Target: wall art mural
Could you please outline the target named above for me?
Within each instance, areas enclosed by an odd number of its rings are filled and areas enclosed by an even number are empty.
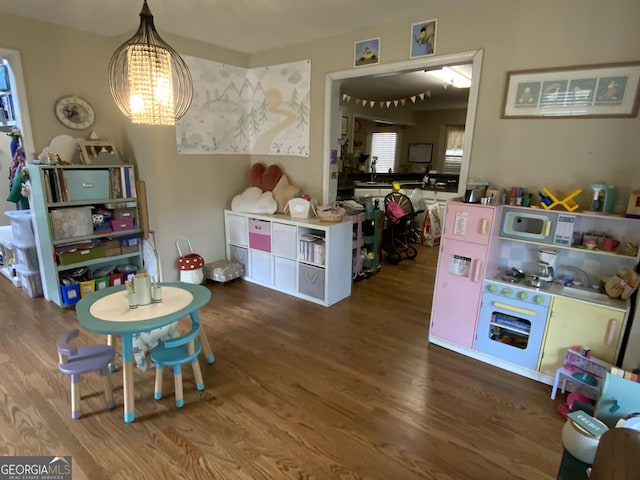
[[[176,123],[176,135],[178,154],[254,154],[300,156],[309,156],[310,83],[311,65],[309,60],[249,69],[188,56],[183,56],[193,76],[194,96],[191,107],[185,116]]]

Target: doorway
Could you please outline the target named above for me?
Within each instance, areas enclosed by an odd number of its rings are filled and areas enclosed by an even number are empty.
[[[28,156],[34,153],[34,146],[21,59],[19,51],[0,47],[0,95],[3,105],[3,113],[0,120],[0,171],[2,171],[2,181],[0,181],[0,190],[1,212],[16,210],[16,204],[6,200],[9,194],[9,173],[13,159],[11,146],[13,135],[19,132],[19,143]],[[0,217],[0,225],[9,225],[9,218],[3,214]]]

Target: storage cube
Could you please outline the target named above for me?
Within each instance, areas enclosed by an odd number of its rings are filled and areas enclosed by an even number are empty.
[[[35,245],[35,240],[30,210],[17,210],[15,211],[6,211],[5,214],[10,220],[13,238],[13,242],[17,242],[26,245]]]
[[[106,249],[104,244],[99,245],[83,244],[55,248],[58,264],[63,266],[83,262],[94,259],[104,258],[106,253]]]
[[[228,231],[227,233],[230,243],[235,245],[246,246],[248,245],[248,239],[247,220],[245,217],[237,215],[231,215],[231,214],[227,216],[227,223]]]
[[[229,247],[230,253],[230,260],[243,264],[244,275],[247,275],[249,271],[249,265],[248,250],[247,248],[237,247],[233,245]]]
[[[39,270],[31,271],[25,269],[19,265],[16,265],[16,272],[20,282],[20,285],[25,292],[32,298],[43,296],[42,284]]]
[[[112,214],[112,218],[117,220],[122,219],[131,218],[132,220],[135,219],[136,211],[136,207],[123,207],[114,209]]]
[[[113,240],[108,240],[104,242],[105,250],[105,256],[117,256],[122,253],[121,249],[121,245],[119,239],[111,239]]]
[[[120,273],[116,273],[109,276],[109,286],[115,286],[122,285],[123,283],[123,275]]]
[[[39,263],[38,258],[37,251],[35,246],[25,247],[21,247],[14,243],[13,250],[15,263],[20,265],[28,271],[34,271],[39,269]]]
[[[273,257],[269,254],[258,250],[250,250],[250,262],[251,268],[250,277],[257,281],[268,285],[272,284],[272,261]]]
[[[96,278],[94,279],[95,283],[95,291],[100,290],[109,287],[109,277],[99,277],[101,278]]]
[[[124,218],[122,219],[111,219],[111,226],[114,232],[120,231],[133,230],[133,218]]]
[[[80,285],[76,283],[71,285],[60,285],[61,295],[63,304],[68,306],[77,303],[80,299]]]
[[[274,283],[276,287],[282,291],[295,294],[297,285],[296,278],[296,264],[295,260],[288,259],[280,257],[275,257],[274,262]]]
[[[84,207],[64,208],[52,210],[50,214],[55,240],[93,235],[93,227],[91,206]]]
[[[273,254],[291,259],[295,259],[297,250],[297,229],[295,225],[284,224],[273,222],[272,224]]]
[[[298,292],[324,301],[325,291],[325,273],[324,269],[310,265],[304,264],[299,264],[298,288]]]
[[[95,282],[94,279],[82,282],[79,283],[80,291],[80,297],[82,298],[94,292],[95,290]]]
[[[76,170],[68,169],[64,171],[65,181],[67,185],[69,197],[69,201],[105,200],[110,198],[109,179],[109,170],[105,169],[80,169]]]
[[[271,240],[270,221],[249,218],[249,247],[255,249],[267,252],[271,252]]]

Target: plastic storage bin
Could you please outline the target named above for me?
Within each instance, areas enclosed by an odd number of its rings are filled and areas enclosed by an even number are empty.
[[[43,296],[43,292],[40,274],[39,270],[33,271],[29,271],[20,265],[16,265],[16,269],[17,275],[20,281],[20,285],[25,292],[32,298]]]
[[[76,283],[69,285],[62,285],[60,286],[62,301],[63,304],[67,306],[76,304],[80,299],[80,285]]]
[[[92,278],[92,280],[84,281],[79,283],[80,289],[80,297],[82,298],[94,292],[95,290],[95,282]]]
[[[95,278],[95,290],[100,290],[109,287],[109,277],[102,277],[98,278]]]
[[[6,211],[5,215],[10,218],[14,243],[19,243],[23,245],[35,245],[35,240],[30,210],[17,210],[13,211]]]
[[[39,269],[39,264],[37,252],[35,245],[31,246],[24,247],[14,244],[13,249],[15,263],[22,266],[27,271],[35,271]]]

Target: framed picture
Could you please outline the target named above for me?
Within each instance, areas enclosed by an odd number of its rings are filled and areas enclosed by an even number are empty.
[[[341,131],[341,135],[345,136],[346,135],[348,134],[348,117],[346,116],[342,116]]]
[[[410,58],[413,58],[427,56],[435,54],[436,28],[436,20],[432,19],[412,24],[411,29]]]
[[[507,72],[501,118],[571,118],[636,117],[638,113],[640,76],[640,62],[576,66],[572,67],[514,71]]]
[[[118,164],[122,162],[118,155],[117,151],[114,145],[107,141],[82,140],[78,140],[78,144],[80,148],[82,162],[87,165],[94,164]]]
[[[410,143],[408,151],[408,163],[431,163],[432,156],[433,144],[431,143]]]
[[[355,42],[354,47],[354,66],[357,67],[378,64],[380,55],[380,37]]]

